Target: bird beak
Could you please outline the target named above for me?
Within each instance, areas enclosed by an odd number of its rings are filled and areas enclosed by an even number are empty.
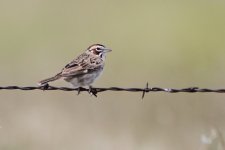
[[[104,48],[104,53],[107,53],[112,51],[112,50],[108,48]]]

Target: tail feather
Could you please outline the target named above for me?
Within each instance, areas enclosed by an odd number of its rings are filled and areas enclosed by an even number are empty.
[[[47,84],[49,82],[51,82],[57,80],[61,78],[61,73],[58,74],[53,77],[52,77],[39,81],[38,84],[39,85],[41,86]]]

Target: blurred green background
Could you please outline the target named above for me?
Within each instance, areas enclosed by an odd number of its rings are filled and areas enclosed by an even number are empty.
[[[62,1],[56,0],[0,0],[0,63],[1,73],[0,86],[12,85],[29,86],[35,86],[37,81],[53,75],[89,46],[94,43],[102,43],[114,50],[107,57],[104,73],[100,79],[93,85],[97,87],[108,87],[112,86],[125,87],[144,87],[147,81],[152,86],[175,88],[180,88],[197,86],[211,88],[225,88],[225,0],[147,0],[139,1],[97,0],[93,1],[69,0]],[[141,101],[141,93],[115,92],[98,93],[98,99],[84,92],[78,96],[73,92],[51,91],[2,91],[0,93],[0,150],[38,150],[43,149],[66,150],[78,149],[83,150],[188,150],[210,149],[210,142],[203,142],[208,138],[212,140],[219,136],[219,143],[223,143],[225,131],[225,94],[201,93],[190,94],[186,93],[169,94],[165,93],[148,93],[143,101]],[[65,81],[58,81],[51,84],[57,86],[70,86]]]

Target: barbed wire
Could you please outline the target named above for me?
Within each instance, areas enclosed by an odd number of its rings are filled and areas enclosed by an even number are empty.
[[[99,92],[112,91],[118,91],[137,92],[142,92],[142,100],[147,92],[158,92],[177,93],[182,93],[180,92],[187,93],[225,93],[225,89],[213,89],[203,88],[193,87],[177,89],[173,88],[167,88],[153,87],[149,87],[147,82],[145,88],[124,88],[118,87],[100,88],[95,87],[85,88],[82,87],[78,88],[60,87],[51,86],[48,84],[41,86],[23,86],[25,87],[19,86],[8,86],[0,87],[0,90],[22,90],[26,91],[31,90],[41,90],[45,91],[50,90],[72,91],[77,91],[79,96],[79,94],[83,91],[86,91],[93,95],[97,97],[97,95]]]

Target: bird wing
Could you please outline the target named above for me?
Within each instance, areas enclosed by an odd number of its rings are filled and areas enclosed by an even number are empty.
[[[103,65],[101,60],[97,57],[91,57],[87,54],[84,53],[82,54],[76,59],[71,62],[65,66],[62,70],[61,76],[63,77],[67,77],[79,75],[85,74],[99,68],[99,67]]]

